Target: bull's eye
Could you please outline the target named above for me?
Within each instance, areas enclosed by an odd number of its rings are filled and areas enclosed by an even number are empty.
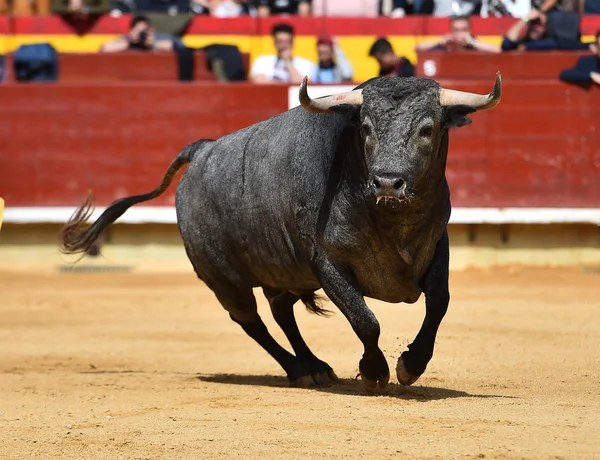
[[[422,127],[419,132],[419,136],[422,137],[430,137],[432,134],[433,129],[432,126],[428,125],[423,127]]]

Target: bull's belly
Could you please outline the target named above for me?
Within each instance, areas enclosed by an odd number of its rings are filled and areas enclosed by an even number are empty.
[[[365,296],[371,298],[391,303],[398,303],[402,302],[409,303],[415,303],[420,297],[422,293],[418,285],[407,276],[397,272],[373,271],[358,272],[354,271],[362,288]]]
[[[316,290],[320,288],[320,284],[316,278],[309,270],[298,267],[293,267],[281,265],[264,264],[264,263],[251,264],[249,267],[252,273],[254,281],[254,287],[271,287],[294,292]]]

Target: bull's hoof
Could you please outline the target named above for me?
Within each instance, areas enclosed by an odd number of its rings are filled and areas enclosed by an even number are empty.
[[[360,375],[367,391],[372,391],[378,388],[385,388],[389,382],[390,374],[388,365],[382,352],[378,350],[378,353],[363,357],[360,361],[359,366]]]
[[[291,385],[295,387],[305,387],[326,386],[340,381],[331,367],[324,362],[315,359],[315,361],[299,362],[294,371],[287,376]]]
[[[411,385],[418,380],[420,376],[409,373],[406,368],[403,358],[404,352],[398,359],[396,367],[396,371],[398,382],[402,385],[407,386]]]
[[[376,380],[372,380],[368,378],[361,372],[360,375],[364,385],[365,389],[369,392],[375,392],[378,388],[382,389],[386,387],[389,381],[390,376],[389,372],[384,376]]]

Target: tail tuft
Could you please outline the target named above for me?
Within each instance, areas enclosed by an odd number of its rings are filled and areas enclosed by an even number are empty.
[[[125,213],[132,206],[153,199],[159,196],[168,188],[178,171],[186,164],[191,162],[196,152],[215,141],[203,139],[192,143],[186,146],[171,163],[158,187],[151,192],[119,199],[110,204],[94,223],[90,226],[86,226],[87,221],[93,212],[94,197],[90,191],[84,201],[78,208],[61,230],[58,243],[59,250],[65,254],[73,254],[82,253],[82,257],[87,253],[104,231],[109,226]]]
[[[85,227],[88,220],[94,210],[94,204],[95,198],[92,192],[89,191],[84,201],[76,210],[61,230],[59,237],[59,241],[58,246],[61,253],[68,254],[84,253],[93,244],[94,240],[93,235],[87,232]]]
[[[326,299],[322,297],[318,296],[314,293],[309,293],[301,295],[300,299],[304,304],[309,311],[317,315],[325,317],[331,316],[332,312],[326,309],[322,308],[321,304]]]

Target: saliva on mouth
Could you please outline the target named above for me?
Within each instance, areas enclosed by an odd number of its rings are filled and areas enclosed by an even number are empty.
[[[376,197],[376,204],[379,205],[381,204],[383,206],[388,207],[392,209],[396,209],[400,204],[400,200],[396,197],[386,196],[379,196],[381,197]]]

